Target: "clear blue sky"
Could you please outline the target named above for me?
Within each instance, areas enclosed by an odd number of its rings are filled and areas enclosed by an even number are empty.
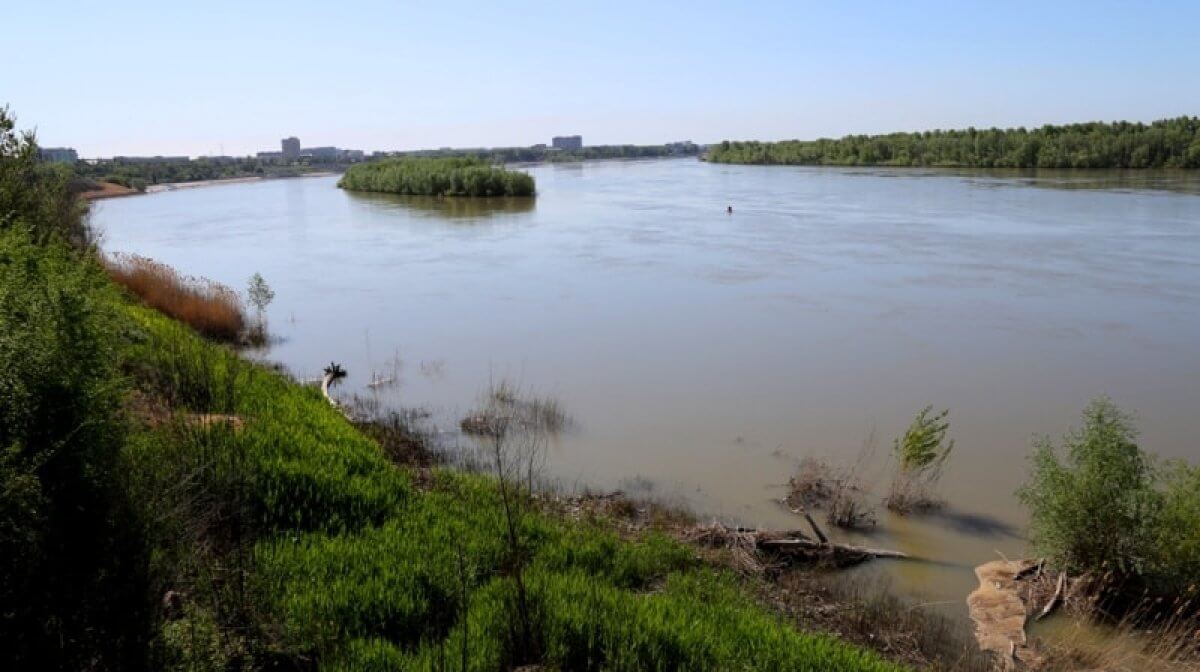
[[[85,156],[136,154],[241,154],[277,148],[280,137],[296,134],[305,146],[332,145],[369,150],[453,146],[505,146],[548,142],[550,135],[581,133],[588,144],[799,138],[943,127],[1034,125],[1085,120],[1141,120],[1200,113],[1200,1],[1165,2],[831,2],[577,1],[269,2],[255,0],[59,2],[51,0],[9,0],[0,12],[0,104],[9,103],[22,126],[36,126],[43,146],[72,145]]]

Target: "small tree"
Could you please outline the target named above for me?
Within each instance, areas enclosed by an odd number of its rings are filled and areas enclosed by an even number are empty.
[[[265,310],[274,299],[275,293],[259,273],[255,272],[249,280],[247,292],[250,301],[256,310],[256,323],[250,329],[249,338],[252,343],[259,345],[266,342],[266,327]]]
[[[1030,512],[1030,538],[1037,551],[1064,569],[1079,571],[1111,571],[1126,577],[1146,572],[1153,547],[1153,522],[1161,505],[1161,497],[1155,486],[1155,476],[1151,461],[1136,443],[1136,431],[1130,417],[1106,398],[1098,398],[1083,411],[1083,426],[1066,434],[1059,450],[1048,437],[1039,439],[1034,443],[1031,478],[1016,494]]]
[[[516,388],[503,381],[498,385],[491,386],[486,396],[485,408],[477,414],[487,422],[485,448],[498,483],[504,520],[505,572],[512,580],[514,589],[513,619],[509,624],[510,651],[515,664],[527,663],[538,659],[539,630],[525,577],[525,570],[529,557],[525,523],[538,476],[545,463],[548,437],[545,425],[520,411],[530,405],[520,395]]]
[[[950,425],[947,419],[949,409],[933,414],[932,404],[922,409],[916,416],[903,436],[894,441],[893,452],[897,465],[890,492],[886,501],[888,507],[895,511],[906,512],[915,508],[929,508],[937,505],[938,501],[933,494],[933,489],[940,477],[945,463],[953,449],[954,441],[945,439]]]

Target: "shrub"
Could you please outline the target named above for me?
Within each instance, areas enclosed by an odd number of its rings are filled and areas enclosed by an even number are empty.
[[[1030,510],[1030,538],[1038,552],[1067,570],[1107,575],[1124,591],[1144,586],[1153,594],[1167,594],[1194,589],[1195,576],[1200,575],[1200,469],[1179,462],[1160,465],[1136,443],[1137,433],[1131,418],[1105,397],[1093,401],[1083,412],[1083,426],[1066,434],[1059,449],[1048,439],[1038,439],[1033,450],[1031,476],[1017,495]]]
[[[0,229],[0,413],[0,642],[0,667],[15,669],[75,669],[129,666],[145,615],[138,563],[138,524],[129,517],[120,488],[119,455],[123,431],[117,412],[125,391],[114,367],[116,337],[106,281],[94,262],[52,239],[39,244],[27,227]]]
[[[893,442],[893,455],[897,462],[897,468],[887,500],[887,506],[895,511],[904,512],[917,508],[930,508],[939,504],[932,490],[940,478],[945,463],[954,447],[953,440],[945,440],[949,428],[948,409],[931,416],[933,406],[926,406],[916,416],[904,435]]]
[[[1195,582],[1200,575],[1200,468],[1180,463],[1168,465],[1163,476],[1163,500],[1153,539],[1154,559],[1158,582],[1167,590],[1187,590],[1193,592],[1199,587]]]
[[[82,246],[92,241],[92,235],[85,222],[86,206],[72,191],[73,172],[67,165],[41,163],[35,136],[32,132],[18,133],[15,129],[15,119],[6,106],[0,109],[0,229],[19,227],[27,230],[35,242],[40,244],[53,239]]]
[[[1061,451],[1046,437],[1035,442],[1030,480],[1018,491],[1018,497],[1030,510],[1030,537],[1039,552],[1068,570],[1113,570],[1126,575],[1141,573],[1147,569],[1148,551],[1151,547],[1147,522],[1155,516],[1160,506],[1150,462],[1135,442],[1136,434],[1130,418],[1105,397],[1091,403],[1083,412],[1083,426],[1064,435]]]

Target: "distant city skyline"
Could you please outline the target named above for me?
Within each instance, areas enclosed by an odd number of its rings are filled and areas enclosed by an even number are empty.
[[[1099,1],[1047,3],[863,2],[850,7],[800,2],[717,3],[613,2],[593,6],[546,2],[485,3],[297,2],[174,4],[117,1],[94,13],[58,0],[20,0],[5,9],[9,30],[0,53],[11,66],[0,73],[0,105],[9,104],[21,128],[36,128],[43,146],[75,148],[81,157],[125,155],[249,155],[278,149],[287,135],[364,151],[537,145],[559,135],[582,134],[590,145],[822,137],[942,128],[1035,126],[1085,121],[1146,120],[1200,114],[1200,87],[1192,86],[1200,61],[1195,39],[1200,3],[1179,1],[1132,5]]]

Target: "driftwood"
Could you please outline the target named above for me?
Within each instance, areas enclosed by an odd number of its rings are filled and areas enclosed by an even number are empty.
[[[1045,564],[1045,559],[1040,559],[1032,564],[1028,564],[1014,575],[1013,580],[1021,580],[1031,575],[1031,574],[1036,578],[1040,577]]]
[[[828,544],[829,540],[811,516],[807,511],[803,511],[802,513],[817,537],[822,544]]]
[[[1036,618],[1035,620],[1039,621],[1046,617],[1056,608],[1061,604],[1066,580],[1066,572],[1064,571],[1059,573],[1055,591],[1043,609]]]
[[[880,549],[830,542],[814,521],[809,518],[816,540],[801,530],[772,531],[726,526],[717,522],[695,528],[687,535],[691,542],[712,548],[726,548],[732,552],[735,566],[748,572],[756,573],[779,569],[798,562],[825,562],[841,567],[851,566],[873,558],[910,559],[909,555],[899,551]]]
[[[324,375],[321,382],[321,389],[322,393],[332,406],[340,409],[340,405],[331,395],[329,391],[331,387],[347,375],[346,371],[338,364],[331,362],[329,366],[324,369]]]

